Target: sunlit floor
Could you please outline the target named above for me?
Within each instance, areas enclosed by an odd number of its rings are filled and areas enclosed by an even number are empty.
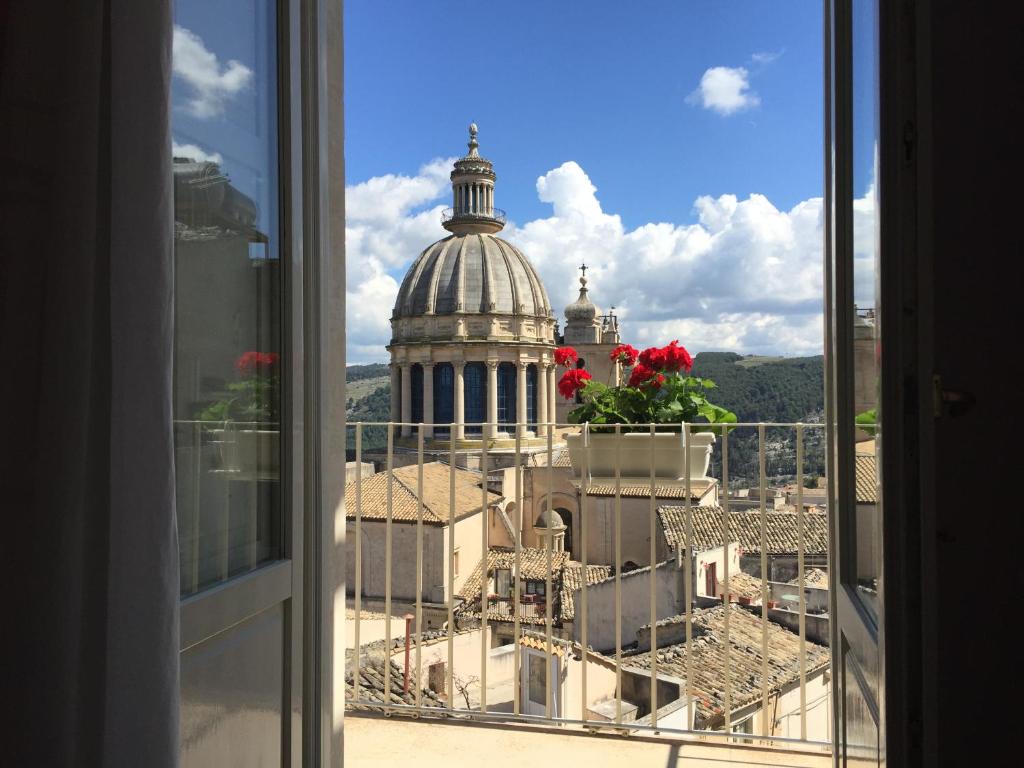
[[[675,768],[729,768],[733,766],[779,766],[797,768],[826,768],[831,765],[831,754],[810,748],[801,750],[705,743],[669,742],[655,738],[629,737],[568,731],[552,731],[520,726],[499,726],[446,721],[413,720],[401,717],[386,718],[346,713],[344,732],[346,766],[440,768],[481,765],[490,768],[521,768],[532,765],[558,765],[597,768],[612,766]]]

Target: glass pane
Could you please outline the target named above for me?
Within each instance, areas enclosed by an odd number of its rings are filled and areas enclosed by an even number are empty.
[[[877,281],[878,237],[878,121],[879,113],[877,72],[878,60],[877,9],[875,0],[854,0],[852,26],[853,53],[852,78],[853,264],[853,296],[855,311],[853,332],[854,410],[859,427],[855,435],[854,463],[856,514],[853,521],[854,533],[851,543],[854,587],[868,611],[877,618],[879,607],[879,576],[881,572],[881,514],[877,467],[881,433],[878,403],[878,353],[879,309]]]
[[[276,9],[269,0],[179,0],[175,7],[172,94],[173,169],[175,205],[175,345],[174,400],[176,474],[182,594],[191,594],[281,556],[280,421],[281,282],[279,240],[276,38]]]

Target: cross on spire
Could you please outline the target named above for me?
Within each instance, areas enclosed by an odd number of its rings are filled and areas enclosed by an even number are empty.
[[[582,262],[579,268],[581,271],[582,275],[585,279],[585,274],[588,267],[585,263],[586,262]]]

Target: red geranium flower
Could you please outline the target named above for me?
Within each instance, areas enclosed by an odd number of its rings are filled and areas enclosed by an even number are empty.
[[[592,378],[591,374],[584,369],[570,369],[565,372],[559,381],[557,386],[560,394],[566,399],[573,399],[578,391],[584,387],[586,381]]]
[[[666,353],[664,348],[650,347],[641,352],[638,357],[639,363],[647,368],[657,371],[664,369],[666,366]]]
[[[665,378],[663,374],[656,370],[641,363],[634,367],[629,380],[628,386],[636,388],[641,388],[650,386],[656,389],[661,387],[665,382]]]
[[[235,365],[236,369],[240,375],[247,376],[268,371],[278,364],[279,357],[277,353],[267,353],[255,351],[249,351],[244,353],[236,360]]]
[[[612,361],[616,361],[628,366],[632,366],[636,361],[639,353],[635,348],[628,344],[621,344],[612,351],[609,356]]]
[[[555,350],[554,357],[557,364],[568,368],[575,364],[578,359],[578,355],[575,349],[571,347],[562,347]]]
[[[665,369],[672,372],[684,370],[688,373],[691,371],[693,364],[692,358],[686,349],[679,344],[678,340],[674,340],[661,350],[665,356]]]

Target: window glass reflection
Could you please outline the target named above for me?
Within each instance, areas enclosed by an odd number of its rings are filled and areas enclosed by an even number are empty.
[[[880,318],[877,285],[878,236],[878,81],[877,9],[875,0],[855,0],[852,9],[853,64],[852,68],[853,160],[853,295],[855,310],[853,325],[854,411],[858,425],[852,457],[854,464],[856,510],[852,545],[854,586],[868,612],[877,618],[879,609],[879,576],[881,572],[881,511],[878,490],[878,454],[880,449],[881,423],[878,405],[878,368],[877,361]]]
[[[178,0],[174,27],[172,95],[172,142],[175,209],[175,352],[174,389],[175,445],[182,594],[190,594],[281,556],[280,439],[281,407],[281,281],[279,251],[276,37],[274,5],[268,2]]]

